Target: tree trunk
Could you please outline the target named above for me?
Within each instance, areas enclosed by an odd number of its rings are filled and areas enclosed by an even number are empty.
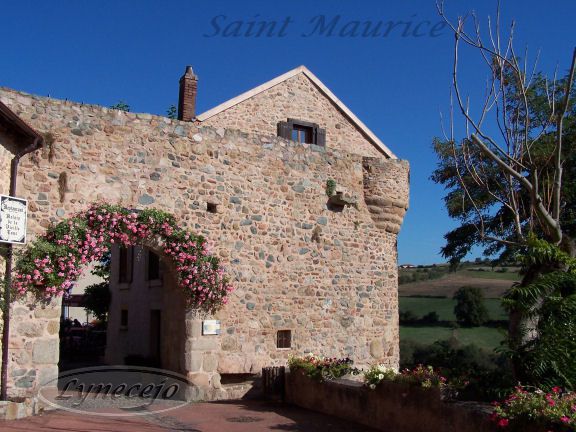
[[[562,250],[568,254],[572,257],[576,257],[576,238],[569,237],[569,236],[565,234],[562,241],[560,245],[561,250]]]
[[[521,311],[517,309],[511,309],[509,315],[508,338],[509,349],[516,351],[534,335],[532,331],[522,330],[529,328],[535,329],[537,323],[532,320],[527,320],[523,315]],[[531,284],[541,275],[547,272],[540,265],[528,268],[519,285],[521,287],[525,287]],[[517,357],[513,357],[512,362],[512,369],[515,380],[520,382],[525,381],[526,376],[523,371],[521,360]]]
[[[509,314],[509,324],[508,329],[509,347],[516,350],[527,342],[536,337],[536,330],[538,323],[538,318],[530,319],[523,317],[521,311],[517,310],[511,310]],[[524,287],[528,286],[537,280],[542,275],[555,271],[567,271],[566,266],[559,263],[552,263],[545,266],[539,265],[535,265],[527,269],[519,285],[520,287]],[[568,254],[572,257],[576,257],[576,239],[564,234],[561,244],[559,245],[560,249]],[[512,367],[514,376],[517,381],[524,381],[525,377],[520,359],[514,358],[512,362]],[[524,333],[521,329],[525,329]]]

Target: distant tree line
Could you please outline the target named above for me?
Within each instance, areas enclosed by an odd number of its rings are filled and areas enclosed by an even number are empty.
[[[418,268],[407,271],[400,271],[398,280],[400,285],[414,282],[430,280],[439,279],[449,272],[447,267],[433,266],[432,267]]]
[[[489,314],[484,302],[485,300],[482,292],[479,288],[471,287],[462,287],[456,291],[452,299],[456,301],[454,308],[454,314],[457,321],[441,321],[437,311],[432,311],[420,317],[410,310],[399,311],[399,320],[401,325],[408,326],[436,326],[451,327],[455,328],[460,326],[465,327],[477,327],[481,326],[502,327],[507,325],[507,321],[490,320]],[[414,296],[412,297],[433,298],[446,298],[442,296]]]

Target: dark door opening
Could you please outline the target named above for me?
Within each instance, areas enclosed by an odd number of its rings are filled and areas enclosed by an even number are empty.
[[[150,311],[150,357],[153,363],[158,367],[162,367],[161,356],[161,310],[154,309]]]

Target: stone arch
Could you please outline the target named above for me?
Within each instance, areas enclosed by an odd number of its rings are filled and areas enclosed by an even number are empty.
[[[202,358],[219,348],[195,343],[201,332],[201,317],[213,313],[224,303],[231,288],[217,258],[210,255],[205,239],[182,230],[172,215],[153,209],[137,212],[105,204],[93,204],[86,210],[48,229],[46,233],[31,243],[17,261],[14,288],[21,294],[14,306],[14,331],[11,336],[10,392],[12,396],[34,396],[40,386],[54,380],[58,373],[59,323],[62,293],[80,276],[83,267],[98,259],[118,245],[134,245],[152,250],[160,256],[168,267],[173,286],[181,297],[174,301],[186,306],[180,316],[183,339],[178,355],[181,367],[173,367],[188,376],[191,382],[200,387],[197,397],[203,397],[208,388],[212,391],[219,388],[219,377],[214,368],[202,369]]]
[[[97,203],[92,205],[86,210],[49,228],[45,234],[36,239],[18,259],[14,280],[14,287],[19,294],[31,293],[42,294],[44,298],[61,295],[76,281],[88,263],[100,260],[115,245],[131,246],[146,243],[174,264],[174,268],[178,277],[178,284],[185,293],[188,308],[214,312],[227,302],[227,295],[232,289],[217,257],[211,256],[205,239],[201,236],[197,236],[178,227],[175,216],[154,208],[140,211],[129,210],[118,206]]]
[[[119,283],[119,248],[114,248],[111,254],[110,288],[111,292],[111,301],[108,320],[106,358],[106,364],[123,364],[126,356],[139,356],[146,366],[157,367],[181,374],[186,374],[190,371],[185,362],[185,342],[191,335],[186,330],[186,312],[184,294],[179,288],[174,264],[162,251],[161,245],[155,240],[146,240],[132,248],[131,276],[130,283]],[[148,278],[149,261],[149,251],[158,256],[163,269],[161,278],[153,279]],[[121,312],[125,307],[128,312],[128,325],[124,329],[121,322]],[[152,347],[152,338],[156,338],[158,346]],[[156,330],[158,335],[152,335]]]

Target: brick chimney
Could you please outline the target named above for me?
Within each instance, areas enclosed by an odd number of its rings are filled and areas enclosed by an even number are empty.
[[[179,84],[179,93],[178,116],[178,120],[189,121],[194,120],[195,116],[197,89],[197,76],[195,75],[191,66],[187,66],[185,73],[180,79]]]

